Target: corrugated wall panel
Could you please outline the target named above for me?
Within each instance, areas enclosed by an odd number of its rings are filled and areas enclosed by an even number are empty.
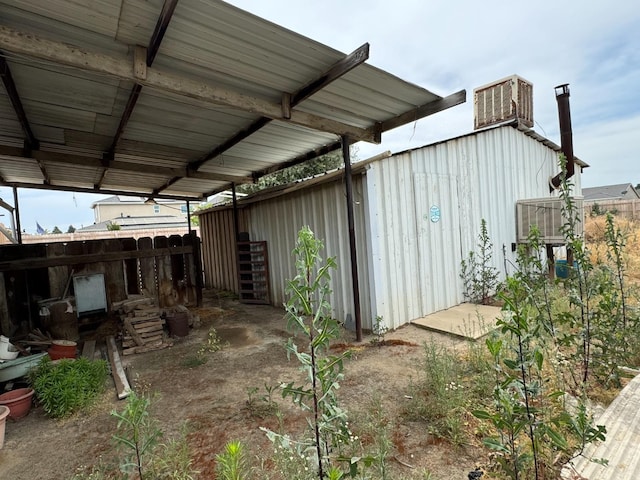
[[[417,318],[462,303],[463,297],[460,263],[477,246],[481,220],[485,218],[493,247],[493,265],[504,276],[505,262],[510,273],[515,259],[510,246],[516,239],[516,200],[554,196],[549,193],[548,178],[558,173],[557,152],[528,135],[509,126],[488,130],[402,153],[368,164],[366,174],[354,177],[354,202],[363,327],[370,330],[376,316],[381,316],[389,328],[396,328]],[[244,211],[252,240],[267,240],[271,270],[272,304],[281,305],[286,301],[285,282],[295,274],[292,251],[299,228],[306,223],[326,245],[324,256],[336,256],[339,268],[333,275],[331,302],[336,318],[345,319],[348,312],[353,314],[353,305],[344,186],[343,181],[316,185],[281,196],[246,205]],[[214,245],[206,245],[210,215],[233,219],[230,210],[202,215],[203,250],[217,248],[225,242]],[[228,269],[228,262],[216,267],[216,261],[226,262],[222,253],[213,251],[205,259],[206,268]],[[581,195],[580,178],[575,176],[576,194]]]
[[[511,127],[505,126],[402,153],[371,164],[367,173],[368,219],[371,235],[369,248],[372,253],[372,315],[382,315],[389,327],[395,328],[416,318],[459,304],[463,300],[460,263],[477,246],[481,220],[485,218],[493,247],[493,265],[504,276],[505,266],[515,261],[510,245],[516,240],[515,200],[550,196],[547,180],[558,172],[556,151]],[[437,222],[430,221],[431,206],[439,208],[440,218]],[[575,177],[576,191],[580,195],[580,179]]]
[[[249,231],[252,240],[264,240],[268,242],[272,304],[281,307],[286,301],[286,282],[295,276],[295,261],[292,253],[299,229],[307,224],[319,239],[323,240],[325,248],[322,254],[323,258],[335,256],[339,268],[332,272],[331,294],[332,315],[339,320],[345,320],[348,314],[354,315],[347,219],[345,199],[345,188],[343,182],[333,182],[315,188],[300,191],[248,206],[250,223]],[[365,230],[365,222],[364,181],[362,176],[355,176],[353,181],[355,223],[361,303],[362,324],[364,329],[372,329],[372,324],[368,284],[369,272]]]
[[[232,209],[214,211],[200,216],[200,230],[202,241],[202,252],[205,277],[205,287],[238,292],[238,279],[236,257],[236,247],[233,214]],[[240,231],[246,231],[246,213],[245,209],[238,209],[238,218]]]

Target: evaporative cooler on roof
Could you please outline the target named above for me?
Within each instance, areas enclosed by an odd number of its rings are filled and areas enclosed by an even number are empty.
[[[533,127],[533,103],[532,84],[519,76],[515,75],[478,88],[474,89],[474,130],[516,119],[523,125],[529,128]]]

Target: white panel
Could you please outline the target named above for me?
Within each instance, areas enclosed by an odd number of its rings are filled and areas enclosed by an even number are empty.
[[[349,313],[353,319],[354,314],[348,233],[344,186],[343,182],[334,182],[312,189],[305,190],[252,205],[249,210],[250,240],[264,240],[268,242],[272,304],[281,306],[286,300],[285,286],[287,280],[295,277],[295,263],[292,253],[299,229],[307,224],[318,238],[324,241],[323,259],[335,255],[338,266],[338,270],[332,272],[332,294],[330,300],[335,318],[344,321]],[[363,181],[362,177],[355,177],[353,182],[354,200],[354,208],[362,323],[364,329],[372,329],[372,324],[368,285],[369,272],[368,267],[368,255],[365,236]]]

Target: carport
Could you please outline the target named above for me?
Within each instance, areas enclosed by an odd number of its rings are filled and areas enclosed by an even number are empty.
[[[212,0],[104,0],[97,2],[33,0],[0,2],[0,70],[4,87],[0,92],[0,185],[13,187],[18,238],[20,227],[17,188],[30,188],[138,196],[200,201],[211,195],[257,179],[267,174],[341,148],[344,156],[349,236],[354,236],[349,145],[359,141],[379,143],[385,132],[466,101],[465,90],[443,97],[365,63],[370,52],[368,43],[347,55],[225,3]],[[351,241],[354,302],[358,305],[355,241]],[[361,335],[359,308],[355,308],[357,333]]]

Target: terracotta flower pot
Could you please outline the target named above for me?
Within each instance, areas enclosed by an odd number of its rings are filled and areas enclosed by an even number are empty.
[[[9,414],[10,410],[9,408],[3,405],[0,405],[0,448],[1,450],[4,444],[5,430],[6,418]]]
[[[76,342],[67,340],[54,340],[51,346],[48,351],[49,356],[52,360],[56,360],[64,358],[76,358],[76,349],[77,345]]]
[[[8,417],[15,420],[23,417],[27,415],[32,405],[32,397],[34,393],[34,390],[30,388],[20,388],[0,395],[0,406],[5,406],[9,408]]]

